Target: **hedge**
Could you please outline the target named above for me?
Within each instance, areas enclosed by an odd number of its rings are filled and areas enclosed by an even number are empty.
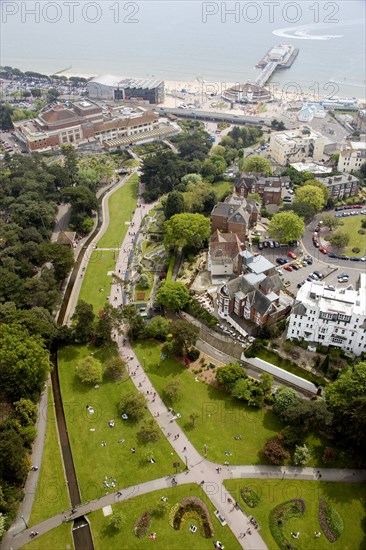
[[[141,538],[145,536],[151,530],[151,526],[152,518],[150,513],[146,511],[138,518],[135,524],[134,528],[134,532],[136,536],[136,537]]]
[[[245,485],[240,491],[241,496],[244,501],[250,508],[254,508],[259,504],[260,500],[260,496],[256,493],[249,487]]]
[[[208,510],[204,503],[196,497],[187,497],[172,507],[169,514],[169,522],[172,527],[177,530],[181,529],[188,518],[193,518],[199,523],[201,535],[206,538],[211,538],[215,534]]]

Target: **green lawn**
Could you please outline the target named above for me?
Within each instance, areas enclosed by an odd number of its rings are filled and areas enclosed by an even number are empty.
[[[157,442],[146,446],[137,441],[137,432],[141,424],[122,420],[117,409],[117,404],[126,392],[137,391],[130,379],[118,382],[105,380],[98,389],[81,383],[75,375],[75,367],[79,359],[91,353],[103,362],[109,357],[116,353],[115,348],[92,349],[85,346],[70,346],[59,350],[58,358],[60,382],[72,451],[83,501],[90,500],[107,493],[103,483],[106,476],[116,479],[116,488],[124,487],[173,473],[172,463],[178,458],[167,440],[163,437]],[[145,456],[147,447],[152,449],[156,463],[147,462]],[[115,422],[115,428],[110,428],[107,424],[112,418]],[[94,414],[90,414],[87,409],[88,405],[94,408]],[[133,446],[136,450],[134,455],[130,450]],[[120,439],[125,439],[125,443],[118,443]],[[106,446],[101,445],[102,440],[106,442]],[[146,417],[150,417],[150,413],[146,412]]]
[[[157,550],[182,550],[186,548],[193,550],[208,550],[213,548],[213,541],[220,540],[227,550],[234,550],[242,548],[228,526],[222,526],[214,515],[215,509],[203,491],[196,485],[190,484],[155,492],[128,500],[124,503],[114,505],[112,510],[122,510],[126,520],[120,532],[115,533],[108,528],[108,517],[104,517],[102,511],[93,512],[89,517],[92,528],[94,545],[96,550],[118,550],[122,548],[128,550],[143,549],[150,546]],[[203,538],[198,531],[193,535],[189,530],[190,524],[194,523],[198,527],[197,521],[188,519],[181,530],[175,530],[169,525],[168,518],[169,511],[173,505],[188,496],[197,496],[204,502],[210,514],[211,521],[215,530],[214,538],[208,539]],[[148,537],[138,538],[134,535],[133,528],[136,520],[149,508],[153,509],[163,496],[167,496],[168,500],[168,506],[166,514],[162,518],[152,517],[151,532],[156,533],[156,541],[150,541]]]
[[[328,550],[353,550],[365,548],[365,532],[364,528],[366,519],[365,504],[365,486],[361,484],[289,480],[232,479],[225,482],[225,486],[240,504],[247,515],[253,515],[260,526],[260,533],[269,548],[273,550],[279,548],[274,540],[270,531],[268,518],[271,510],[280,503],[295,498],[302,498],[305,502],[305,514],[300,518],[292,518],[284,527],[287,536],[293,531],[301,533],[299,539],[295,541],[291,540],[299,550]],[[321,530],[318,519],[318,500],[319,496],[329,502],[336,511],[342,516],[344,523],[344,531],[336,542],[330,544],[323,532],[319,539],[314,539],[314,532]],[[255,509],[250,508],[245,504],[240,495],[240,487],[249,486],[262,498],[259,504]]]
[[[174,359],[168,359],[160,360],[161,346],[150,340],[137,343],[134,348],[141,365],[146,364],[146,369],[153,384],[160,394],[167,382],[174,379],[178,380],[181,390],[181,399],[174,408],[183,415],[179,422],[198,451],[202,453],[204,444],[209,446],[208,458],[213,461],[223,462],[228,461],[233,464],[256,464],[263,463],[263,459],[259,456],[258,451],[263,447],[266,440],[276,435],[281,428],[278,418],[271,413],[263,410],[257,411],[230,397],[222,391],[202,382],[195,382],[195,376]],[[191,429],[189,425],[189,416],[193,411],[199,415],[195,428]],[[242,435],[242,440],[235,440],[234,435]],[[227,449],[233,454],[229,457],[224,454]]]
[[[98,314],[99,310],[103,308],[110,292],[112,281],[112,276],[107,274],[110,272],[114,272],[118,256],[118,251],[110,251],[94,250],[89,261],[79,295],[79,300],[83,300],[93,305],[94,313]]]
[[[174,409],[183,415],[179,422],[199,452],[203,453],[204,444],[208,444],[209,450],[208,457],[211,461],[222,463],[227,461],[231,464],[266,464],[265,459],[260,452],[267,440],[277,435],[284,427],[277,416],[269,410],[252,408],[237,400],[230,397],[226,392],[200,381],[195,382],[195,376],[173,358],[160,359],[161,345],[151,340],[145,340],[135,344],[134,349],[141,365],[146,364],[147,373],[160,395],[167,382],[174,379],[178,380],[181,390],[181,397]],[[324,447],[330,444],[315,434],[310,434],[305,441],[311,452],[311,460],[309,465],[326,467],[322,461]],[[334,467],[348,467],[348,457],[343,453],[338,453],[337,461],[329,466]],[[190,425],[189,416],[193,412],[199,415],[193,430]],[[243,435],[241,440],[234,440],[235,435]],[[230,451],[233,455],[227,456],[224,451]]]
[[[138,189],[138,176],[134,173],[126,183],[110,196],[108,203],[109,209],[109,217],[110,219],[108,228],[106,232],[98,242],[98,247],[103,248],[119,248],[121,245],[129,227],[126,222],[130,221],[132,213],[136,208]]]
[[[341,219],[342,224],[339,228],[340,231],[345,231],[350,237],[350,241],[348,246],[342,251],[345,255],[354,256],[364,256],[366,249],[366,234],[362,235],[358,233],[358,230],[362,229],[361,222],[366,217],[358,215],[359,216],[352,216],[345,218]],[[351,251],[355,247],[360,248],[360,253],[355,253]]]
[[[218,202],[219,202],[224,199],[227,194],[231,192],[233,187],[233,183],[232,182],[224,181],[220,181],[212,184],[213,189],[216,194]]]
[[[48,532],[41,536],[37,537],[30,542],[23,546],[22,548],[29,550],[71,550],[74,548],[71,530],[72,528],[72,523],[66,523]]]
[[[41,468],[31,515],[29,522],[30,527],[68,508],[70,504],[59,444],[55,415],[52,388],[48,389],[48,411],[46,435]]]

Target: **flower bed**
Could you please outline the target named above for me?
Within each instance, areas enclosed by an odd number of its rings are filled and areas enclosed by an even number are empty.
[[[336,541],[342,533],[344,528],[344,523],[342,518],[338,512],[326,501],[320,498],[319,499],[319,510],[318,515],[319,519],[319,523],[327,539],[332,543]]]
[[[305,502],[301,499],[293,499],[282,503],[275,507],[270,513],[270,517],[269,519],[271,534],[281,550],[296,550],[296,547],[291,540],[287,539],[284,533],[284,528],[287,521],[292,518],[297,517],[301,517],[305,511]]]
[[[134,532],[136,536],[136,537],[141,538],[145,536],[151,529],[151,520],[152,522],[151,514],[148,512],[144,512],[137,520],[134,527]]]
[[[169,523],[174,529],[178,530],[182,528],[188,518],[196,520],[199,525],[201,535],[206,538],[211,538],[214,534],[213,526],[211,522],[209,513],[207,508],[201,500],[196,497],[187,497],[172,507],[169,514]]]
[[[254,508],[259,504],[260,500],[260,496],[251,489],[250,487],[246,486],[247,487],[243,487],[240,491],[241,496],[244,501],[250,508]]]

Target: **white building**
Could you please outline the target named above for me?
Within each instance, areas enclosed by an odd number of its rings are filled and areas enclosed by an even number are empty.
[[[351,172],[355,170],[359,170],[362,164],[366,163],[366,144],[364,141],[356,142],[348,141],[342,145],[339,157],[337,170],[341,172]]]
[[[141,79],[129,78],[108,74],[104,74],[93,78],[87,83],[87,91],[90,98],[101,100],[121,100],[138,99],[147,101],[153,104],[158,104],[163,102],[165,97],[164,86],[164,80],[152,78]]]
[[[325,118],[326,114],[326,111],[322,104],[310,103],[304,102],[302,107],[298,114],[298,121],[307,123],[311,121],[315,118]]]
[[[319,133],[314,131],[306,126],[302,126],[300,129],[290,130],[272,133],[271,135],[269,152],[272,158],[279,164],[285,166],[294,162],[303,162],[309,158],[316,162],[322,159],[324,151],[325,141],[324,137]]]
[[[334,290],[323,283],[306,282],[299,290],[290,315],[287,339],[302,339],[308,342],[310,347],[317,345],[334,346],[358,355],[366,351],[366,274],[360,274],[360,288],[356,291],[352,285],[344,288],[338,288]]]

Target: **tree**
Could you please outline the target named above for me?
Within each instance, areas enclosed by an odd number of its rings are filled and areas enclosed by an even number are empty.
[[[60,95],[60,93],[57,89],[53,88],[49,88],[47,92],[47,99],[49,103],[51,103],[55,101]]]
[[[180,398],[181,394],[181,390],[179,382],[175,380],[171,380],[165,385],[163,393],[164,395],[164,400],[169,403],[172,404],[176,403]]]
[[[330,243],[332,247],[339,249],[345,248],[348,244],[350,240],[350,238],[349,234],[344,231],[339,230],[327,237],[328,242]]]
[[[303,202],[294,202],[291,204],[283,204],[281,211],[286,212],[293,212],[302,218],[307,223],[313,219],[316,213],[316,210],[313,205],[308,204]]]
[[[140,440],[145,443],[148,442],[155,442],[159,440],[161,436],[161,432],[157,424],[153,418],[144,421],[137,435]]]
[[[202,168],[202,175],[208,177],[212,176],[214,178],[218,176],[223,174],[227,167],[226,161],[223,156],[217,155],[212,155],[204,161]]]
[[[269,160],[261,156],[257,155],[258,156],[251,156],[246,159],[243,164],[243,171],[258,174],[262,174],[268,176],[272,174],[272,166]]]
[[[268,231],[271,236],[276,238],[283,242],[287,242],[293,240],[299,240],[303,234],[305,229],[305,225],[302,219],[298,215],[293,212],[279,212],[272,217],[269,224]]]
[[[116,509],[109,518],[108,522],[108,526],[114,530],[116,531],[120,531],[122,527],[125,523],[126,522],[126,518],[122,511],[117,511]]]
[[[120,409],[121,413],[126,414],[133,419],[137,420],[143,417],[145,413],[146,404],[146,400],[143,394],[134,391],[128,393],[124,395],[120,403]]]
[[[148,276],[147,275],[143,273],[138,280],[138,287],[143,290],[144,289],[148,289],[150,285],[150,281]]]
[[[329,195],[329,190],[327,186],[323,183],[313,178],[309,178],[311,179],[306,179],[304,183],[301,185],[307,186],[309,186],[308,185],[317,187],[322,190],[322,191],[324,198],[324,202],[326,203],[328,199]]]
[[[173,349],[177,355],[186,355],[190,347],[192,347],[196,342],[199,332],[199,328],[196,326],[184,320],[179,320],[172,323],[171,332],[173,339]]]
[[[15,411],[15,418],[19,421],[22,426],[33,426],[37,418],[38,410],[37,405],[28,399],[23,398],[13,403]]]
[[[61,244],[45,242],[38,246],[38,253],[41,261],[43,262],[50,261],[53,266],[56,280],[61,282],[65,279],[74,264],[74,260],[73,253],[70,247]]]
[[[336,228],[341,225],[342,225],[342,222],[332,214],[324,214],[322,217],[322,222],[324,227],[328,227],[331,231],[332,230]]]
[[[183,194],[178,191],[173,191],[168,194],[166,202],[164,208],[164,213],[166,220],[169,220],[172,216],[176,214],[180,214],[184,212],[185,208]]]
[[[250,199],[254,200],[259,203],[261,203],[262,200],[260,195],[257,193],[252,193],[248,194],[248,199]]]
[[[76,371],[77,375],[82,382],[95,385],[101,383],[103,379],[103,371],[104,371],[102,363],[97,359],[92,356],[87,356],[78,362],[76,367]]]
[[[194,428],[199,417],[199,414],[195,412],[194,412],[189,415],[189,417],[190,423],[192,428]]]
[[[95,315],[93,311],[93,306],[89,304],[82,300],[79,301],[75,308],[75,311],[72,318],[73,324],[73,330],[75,341],[79,343],[87,343],[93,338],[94,334],[94,323]]]
[[[263,372],[260,376],[261,384],[262,390],[263,388],[264,395],[270,395],[272,391],[273,379],[273,377],[269,374],[265,372]]]
[[[218,368],[216,371],[216,381],[223,387],[230,393],[238,380],[247,378],[247,375],[243,367],[236,363],[232,363]]]
[[[165,233],[164,242],[167,246],[173,246],[176,248],[184,247],[188,245],[198,250],[202,247],[204,242],[210,235],[210,220],[201,214],[184,213],[182,214],[176,214],[164,224]]]
[[[94,222],[93,218],[89,217],[85,217],[82,222],[80,226],[80,228],[83,234],[87,234],[91,232],[92,231],[94,226]]]
[[[95,338],[95,345],[98,346],[109,345],[112,341],[112,334],[115,330],[117,333],[121,333],[121,323],[123,319],[122,311],[118,308],[114,308],[111,303],[106,303],[104,308],[101,313],[95,328],[94,334]]]
[[[0,540],[1,542],[5,529],[5,518],[1,512],[0,514]]]
[[[105,365],[105,370],[108,375],[112,378],[116,380],[123,378],[126,373],[126,362],[119,356],[114,356],[107,361]]]
[[[322,189],[313,185],[304,185],[303,187],[299,187],[296,191],[294,203],[305,203],[309,205],[313,206],[316,211],[320,211],[324,206],[326,201],[323,193]]]
[[[186,305],[189,300],[189,293],[185,285],[179,282],[172,281],[165,283],[161,286],[156,295],[156,299],[157,303],[161,304],[170,310],[174,310],[181,309]]]
[[[129,326],[128,334],[132,340],[137,339],[145,332],[146,323],[139,314],[135,306],[131,304],[132,305],[127,305],[123,307],[122,312],[122,317]]]
[[[284,387],[280,387],[276,392],[274,397],[273,412],[276,414],[280,415],[292,404],[299,399],[295,391],[289,388]]]
[[[151,320],[146,327],[146,333],[147,337],[153,338],[164,341],[169,331],[170,325],[169,321],[163,317],[159,316],[154,316]]]
[[[30,336],[28,332],[25,328],[18,325],[6,325],[0,325],[0,387],[14,402],[23,398],[35,400],[43,387],[50,368],[49,356],[40,337]]]
[[[310,452],[308,448],[305,444],[301,446],[296,446],[293,459],[296,466],[306,466],[306,465],[309,461],[311,457],[311,456]]]
[[[271,464],[278,465],[282,465],[284,461],[289,459],[290,455],[288,451],[284,448],[282,443],[277,437],[266,442],[265,446],[262,452],[264,454]]]

